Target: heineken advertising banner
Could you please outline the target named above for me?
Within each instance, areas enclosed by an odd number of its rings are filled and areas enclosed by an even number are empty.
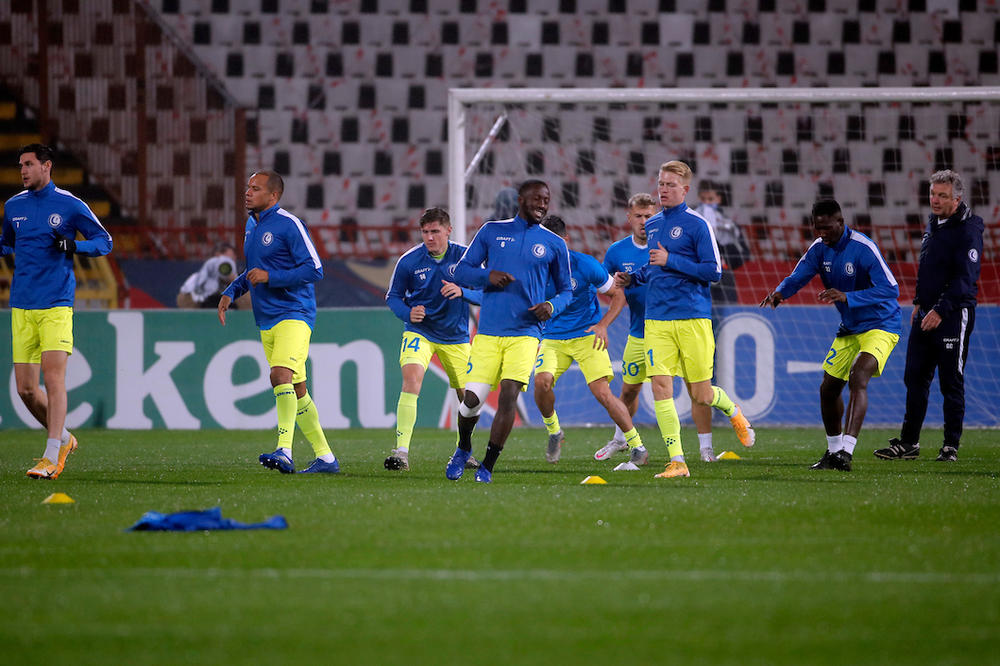
[[[67,374],[69,427],[103,427],[129,429],[268,429],[276,426],[274,400],[259,335],[249,312],[230,311],[226,327],[220,326],[215,311],[79,311],[74,318],[75,353],[70,357]],[[822,363],[837,326],[836,310],[820,306],[787,306],[774,310],[735,306],[718,308],[716,320],[716,382],[739,402],[754,425],[820,426],[818,390],[823,371]],[[320,309],[312,337],[307,368],[309,387],[325,428],[393,428],[395,412],[401,380],[398,358],[403,324],[386,309]],[[966,370],[967,399],[966,426],[1000,426],[991,397],[1000,392],[1000,368],[994,358],[1000,345],[1000,308],[980,306]],[[870,382],[867,424],[899,425],[904,409],[905,388],[902,379],[909,322],[904,315],[904,333],[883,374]],[[568,425],[611,423],[574,365],[556,383],[556,405],[561,421]],[[423,381],[418,410],[418,427],[453,426],[456,397],[441,367],[432,364]],[[18,397],[10,357],[10,312],[0,312],[0,369],[6,370],[8,390],[0,396],[0,429],[38,427]],[[611,390],[620,391],[620,358],[627,334],[627,315],[622,316],[609,328],[610,346],[616,374]],[[519,413],[526,423],[541,426],[531,386],[519,399]],[[656,424],[649,387],[644,388],[636,422],[648,426]],[[932,390],[927,426],[939,426],[941,421],[941,398],[936,386]],[[680,418],[690,423],[690,402],[677,379],[675,391]],[[490,425],[492,410],[485,409],[479,428]]]

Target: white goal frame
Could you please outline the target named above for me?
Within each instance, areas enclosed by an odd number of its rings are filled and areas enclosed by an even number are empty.
[[[905,102],[928,102],[939,103],[977,101],[1000,102],[1000,86],[970,87],[804,88],[508,88],[450,88],[448,96],[448,165],[449,209],[456,243],[468,243],[465,193],[468,164],[466,154],[466,109],[474,103],[584,103],[591,102],[614,103],[784,103]]]

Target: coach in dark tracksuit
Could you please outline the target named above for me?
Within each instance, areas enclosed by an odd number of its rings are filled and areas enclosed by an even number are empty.
[[[874,451],[877,457],[885,459],[913,459],[919,455],[919,436],[927,410],[929,391],[936,368],[943,400],[944,430],[943,445],[936,460],[955,461],[962,433],[965,408],[964,370],[974,323],[984,226],[982,218],[973,214],[968,205],[961,201],[964,189],[960,175],[946,169],[933,174],[930,179],[930,204],[932,212],[921,246],[911,331],[908,341],[904,380],[907,389],[905,414],[899,438],[890,439],[890,447]]]

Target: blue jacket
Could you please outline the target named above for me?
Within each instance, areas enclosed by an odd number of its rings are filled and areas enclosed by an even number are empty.
[[[897,334],[901,333],[901,310],[897,300],[899,295],[898,284],[874,242],[862,233],[846,227],[842,236],[834,248],[827,247],[820,239],[816,239],[799,261],[792,273],[781,282],[776,291],[787,299],[809,283],[819,273],[824,287],[837,289],[846,294],[847,302],[835,304],[842,317],[837,336],[856,334],[877,329]]]
[[[439,261],[433,258],[423,243],[412,248],[400,257],[395,266],[385,298],[390,309],[405,325],[405,330],[418,333],[432,342],[440,344],[469,343],[469,304],[480,304],[483,297],[480,291],[464,288],[462,298],[448,299],[440,293],[444,281],[455,282],[454,274],[456,265],[466,250],[465,246],[450,241],[444,256]],[[425,318],[419,323],[410,322],[410,310],[417,305],[425,306]]]
[[[252,214],[247,220],[243,250],[246,257],[246,270],[224,290],[223,294],[235,300],[250,290],[256,325],[262,330],[268,330],[281,321],[291,319],[305,321],[311,328],[315,322],[316,311],[314,283],[323,277],[322,265],[305,224],[295,216],[276,205],[259,213],[259,222]],[[246,276],[252,268],[259,268],[269,272],[268,282],[251,286]]]
[[[480,333],[496,336],[526,336],[541,337],[542,324],[529,309],[533,306],[546,301],[546,285],[551,279],[556,289],[556,295],[547,299],[553,306],[553,317],[565,309],[572,296],[569,256],[567,246],[562,238],[538,224],[530,224],[517,215],[511,220],[488,222],[480,228],[455,270],[455,281],[458,285],[484,291],[478,329]],[[515,281],[502,289],[490,286],[488,277],[491,270],[505,271],[514,276]]]
[[[638,246],[631,235],[612,244],[606,252],[603,264],[606,270],[612,275],[617,272],[635,273],[648,264],[649,260],[649,252],[648,245]],[[624,291],[630,314],[630,324],[629,335],[638,338],[644,338],[646,286],[633,281]]]
[[[72,258],[57,250],[54,245],[57,236],[76,238],[78,231],[86,240],[76,241],[76,253],[93,257],[106,255],[112,250],[112,237],[85,203],[67,191],[59,188],[52,182],[37,191],[25,190],[9,199],[4,207],[0,245],[11,248],[16,258],[10,302],[10,307],[26,309],[44,309],[59,306],[74,306],[76,284]]]
[[[545,339],[566,340],[587,335],[586,329],[601,320],[601,312],[597,294],[599,290],[607,291],[614,283],[604,266],[593,257],[576,251],[570,251],[572,299],[568,306],[558,315],[551,318],[544,324],[543,336]],[[555,285],[550,282],[547,288],[547,296],[554,297],[556,293]]]
[[[972,214],[971,210],[963,201],[952,216],[940,225],[935,214],[930,216],[921,246],[914,302],[925,313],[933,308],[943,319],[963,307],[975,307],[980,273],[984,225],[982,218]]]
[[[711,304],[710,285],[721,278],[722,263],[712,227],[701,215],[682,204],[669,209],[664,209],[646,221],[647,246],[651,250],[661,246],[668,251],[667,265],[661,267],[648,264],[640,270],[633,279],[639,284],[647,283],[645,319],[666,321],[702,318],[711,319]]]

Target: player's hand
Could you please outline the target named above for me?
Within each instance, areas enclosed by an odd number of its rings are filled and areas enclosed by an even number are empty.
[[[921,330],[926,331],[930,331],[936,329],[940,324],[942,320],[941,316],[936,311],[932,309],[924,316],[921,322]]]
[[[539,321],[546,321],[552,316],[553,310],[553,305],[547,301],[542,303],[537,304],[530,308],[530,310]]]
[[[593,348],[597,350],[606,349],[608,342],[608,337],[607,326],[598,323],[586,329],[584,333],[593,333],[595,337]]]
[[[662,243],[658,242],[658,248],[650,249],[650,260],[649,262],[651,265],[662,266],[666,265],[669,253],[662,245]]]
[[[630,273],[626,272],[616,272],[614,276],[614,281],[615,287],[622,289],[626,288],[630,285],[632,281],[632,277]]]
[[[74,238],[57,235],[54,240],[54,247],[59,251],[63,253],[68,257],[71,257],[76,251],[76,242]]]
[[[255,285],[269,282],[269,273],[263,269],[257,268],[252,268],[247,274],[247,279],[251,285]]]
[[[461,297],[463,292],[461,287],[454,283],[443,280],[441,281],[443,285],[440,291],[441,294],[450,300],[456,299]]]
[[[221,325],[226,326],[226,312],[232,302],[232,300],[230,296],[223,294],[220,299],[218,306],[218,317]]]
[[[847,296],[839,290],[833,288],[829,288],[820,292],[817,296],[818,300],[825,303],[847,302]]]
[[[411,308],[410,313],[410,321],[413,323],[419,323],[425,319],[426,313],[425,306],[419,305]]]
[[[780,292],[774,291],[768,294],[760,303],[760,308],[769,305],[773,308],[777,308],[778,306],[784,299],[783,295]]]
[[[507,272],[496,270],[491,270],[489,274],[489,282],[493,287],[503,288],[515,280],[514,276]]]

